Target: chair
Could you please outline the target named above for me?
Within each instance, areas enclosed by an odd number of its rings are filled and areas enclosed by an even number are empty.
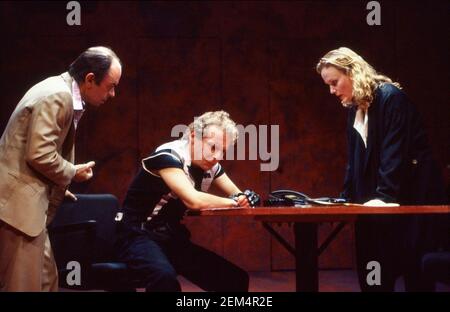
[[[435,228],[437,228],[437,248],[432,252],[426,253],[422,258],[422,272],[429,278],[436,283],[439,282],[450,286],[450,217],[448,214],[439,218],[439,222],[434,223]]]
[[[440,282],[445,284],[450,285],[450,251],[443,251],[430,253],[425,254],[422,260],[422,269],[426,276],[430,278],[435,282]]]
[[[117,261],[114,252],[114,245],[116,237],[116,227],[114,219],[119,207],[118,198],[109,194],[77,194],[77,202],[66,199],[58,209],[54,219],[48,228],[53,251],[59,274],[59,286],[63,288],[86,290],[97,289],[111,291],[133,291],[134,287],[129,283],[127,265]],[[70,280],[73,275],[69,275],[75,268],[71,266],[72,260],[80,264],[80,281],[74,285]]]

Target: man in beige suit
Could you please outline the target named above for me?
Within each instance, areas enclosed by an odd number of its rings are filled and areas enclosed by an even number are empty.
[[[92,168],[95,163],[91,161],[85,164],[74,164],[74,137],[77,124],[83,111],[85,102],[93,106],[100,106],[109,98],[114,96],[121,74],[121,62],[113,51],[104,47],[93,47],[83,52],[69,67],[69,71],[60,75],[48,78],[32,87],[22,98],[12,114],[0,140],[0,291],[55,291],[58,287],[57,271],[51,250],[46,227],[65,194],[70,195],[67,188],[72,181],[81,182],[89,179],[93,176]]]

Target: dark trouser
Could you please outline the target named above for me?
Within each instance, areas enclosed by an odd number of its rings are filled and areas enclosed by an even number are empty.
[[[133,273],[133,277],[149,291],[180,291],[181,287],[177,279],[178,274],[183,276],[206,291],[237,291],[244,292],[248,291],[249,278],[246,272],[222,257],[206,249],[191,242],[188,238],[175,236],[162,241],[156,238],[150,233],[135,228],[133,231],[121,236],[118,244],[120,261],[126,262]]]
[[[412,222],[413,218],[406,216],[361,216],[355,224],[355,236],[357,268],[359,282],[361,290],[365,292],[392,292],[395,288],[395,282],[398,277],[404,276],[405,286],[405,291],[433,291],[433,285],[421,272],[421,257],[423,253],[420,251],[423,246],[411,246],[410,237],[415,235],[414,231],[419,231]],[[368,263],[372,261],[377,261],[380,266],[380,285],[370,285],[367,280],[369,274],[373,271],[373,267],[367,268]]]

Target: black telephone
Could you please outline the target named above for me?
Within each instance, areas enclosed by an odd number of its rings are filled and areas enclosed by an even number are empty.
[[[314,204],[319,205],[342,204],[348,201],[343,198],[334,198],[328,197],[312,198],[307,195],[303,193],[291,190],[282,190],[284,189],[271,192],[268,199],[264,201],[264,206],[302,206]]]

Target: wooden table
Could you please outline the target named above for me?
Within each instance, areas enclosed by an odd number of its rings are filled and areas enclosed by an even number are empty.
[[[258,207],[250,209],[238,208],[231,208],[223,209],[217,208],[197,210],[190,210],[187,215],[194,216],[247,216],[263,222],[264,227],[290,252],[294,255],[295,259],[296,275],[296,290],[300,291],[317,292],[319,288],[318,281],[318,257],[323,250],[329,245],[337,234],[344,226],[346,222],[354,221],[360,215],[401,215],[424,214],[450,214],[450,205],[430,206],[409,206],[387,207],[370,207],[359,205],[332,205],[327,206],[287,207]],[[290,246],[269,224],[269,222],[290,222],[294,223],[294,227],[295,247]],[[318,224],[322,222],[337,222],[341,222],[318,249],[317,247],[318,239]]]

